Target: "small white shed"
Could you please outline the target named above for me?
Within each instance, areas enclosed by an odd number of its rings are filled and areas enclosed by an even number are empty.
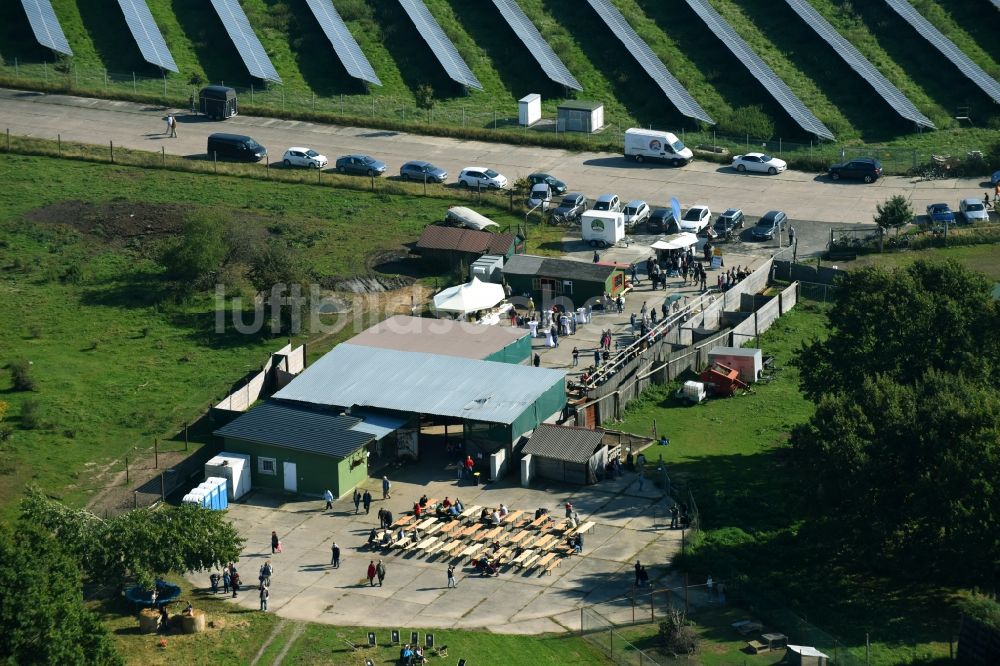
[[[589,101],[573,100],[565,102],[557,107],[557,131],[562,132],[573,131],[591,133],[601,130],[604,125],[604,108],[602,103]]]
[[[205,463],[205,478],[218,477],[224,478],[228,481],[227,488],[229,501],[236,501],[251,490],[250,465],[250,455],[238,453],[223,452]]]
[[[541,120],[541,94],[529,94],[519,100],[519,124],[522,126],[530,126]]]
[[[478,278],[482,282],[502,283],[503,278],[502,271],[504,263],[504,256],[496,255],[484,255],[471,264],[469,277],[470,281],[474,278]]]
[[[802,646],[787,644],[786,662],[798,666],[826,666],[829,662],[829,656],[813,647],[809,646]]]
[[[763,370],[762,361],[762,350],[752,348],[719,347],[715,347],[709,351],[708,357],[709,363],[719,363],[738,371],[741,380],[747,383],[753,383],[759,378]]]

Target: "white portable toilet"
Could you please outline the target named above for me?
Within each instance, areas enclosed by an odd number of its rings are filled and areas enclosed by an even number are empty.
[[[236,501],[251,490],[250,465],[250,454],[223,452],[208,461],[205,466],[205,478],[216,477],[222,477],[228,480],[228,501]]]
[[[519,124],[522,126],[530,126],[541,120],[541,94],[529,94],[519,100]]]

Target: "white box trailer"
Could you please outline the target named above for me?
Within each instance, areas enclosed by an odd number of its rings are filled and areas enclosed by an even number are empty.
[[[629,128],[624,135],[624,156],[641,163],[646,160],[667,162],[675,166],[684,166],[693,159],[693,152],[680,141],[677,136],[669,132],[636,128]]]
[[[205,466],[205,478],[220,477],[227,479],[228,501],[236,501],[251,490],[251,484],[250,455],[238,453],[224,452],[209,460]]]
[[[592,246],[602,248],[612,246],[626,238],[624,214],[620,212],[588,210],[582,214],[581,219],[583,240]]]
[[[718,363],[737,370],[742,381],[749,384],[758,381],[763,369],[762,356],[762,350],[757,348],[747,348],[725,347],[713,347],[709,352],[708,357],[709,363]]]

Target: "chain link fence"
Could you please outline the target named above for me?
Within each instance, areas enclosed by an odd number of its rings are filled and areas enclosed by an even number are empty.
[[[240,96],[241,104],[250,111],[362,123],[367,120],[374,124],[446,135],[462,136],[465,130],[500,134],[499,140],[614,152],[622,151],[624,131],[635,121],[627,118],[610,119],[608,125],[596,133],[560,132],[555,118],[549,115],[530,128],[519,125],[518,104],[513,99],[506,103],[471,98],[436,100],[430,109],[419,108],[412,99],[379,94],[376,90],[366,94],[319,96],[308,90],[272,84],[243,86],[230,82]],[[8,85],[31,83],[49,89],[81,94],[131,98],[168,103],[184,109],[194,104],[200,88],[209,82],[196,82],[172,76],[152,76],[139,72],[113,72],[106,69],[82,67],[67,59],[50,62],[29,62],[16,57],[0,60],[0,78]],[[934,155],[921,153],[913,149],[883,147],[875,145],[844,147],[829,143],[720,133],[714,130],[697,131],[648,125],[647,129],[670,131],[699,152],[700,157],[724,163],[729,163],[732,154],[761,151],[795,162],[797,167],[822,171],[831,163],[862,156],[875,157],[881,160],[887,172],[909,174],[926,164],[934,164]]]
[[[615,624],[592,608],[581,608],[581,636],[588,642],[602,650],[615,664],[626,666],[661,666],[652,657],[629,641],[616,629]]]

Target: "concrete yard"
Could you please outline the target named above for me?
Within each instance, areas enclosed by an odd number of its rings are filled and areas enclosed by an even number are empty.
[[[350,496],[336,500],[332,511],[324,511],[324,501],[252,492],[244,501],[230,506],[229,516],[248,543],[237,567],[247,585],[233,602],[252,610],[259,606],[256,587],[258,572],[264,561],[271,558],[273,569],[269,610],[291,619],[340,625],[391,627],[473,628],[502,633],[532,634],[579,629],[581,607],[626,596],[633,583],[636,558],[645,563],[653,584],[667,575],[666,566],[681,544],[681,531],[669,529],[668,500],[648,479],[640,492],[636,474],[625,471],[624,477],[585,488],[556,484],[520,488],[515,474],[494,484],[478,486],[456,479],[454,463],[445,462],[442,443],[432,436],[422,446],[422,460],[389,473],[393,484],[390,500],[382,500],[380,479],[371,478],[366,484],[374,499],[370,515],[356,514]],[[563,518],[565,501],[571,500],[582,521],[593,520],[597,525],[585,535],[583,555],[566,556],[550,575],[502,567],[500,577],[481,577],[470,568],[468,557],[462,559],[395,551],[368,552],[366,541],[370,529],[377,526],[379,508],[389,508],[397,519],[425,492],[430,498],[459,497],[466,507],[505,505],[531,513],[544,506],[554,518]],[[365,577],[370,559],[383,559],[387,571],[383,587],[370,587]],[[336,540],[342,550],[340,569],[330,566],[332,541]],[[270,555],[270,532],[276,529],[284,552]],[[447,589],[446,569],[454,561],[458,588]],[[208,588],[208,571],[188,575],[194,585]],[[622,602],[620,612],[631,613],[631,604]],[[646,452],[653,461],[655,448]]]

